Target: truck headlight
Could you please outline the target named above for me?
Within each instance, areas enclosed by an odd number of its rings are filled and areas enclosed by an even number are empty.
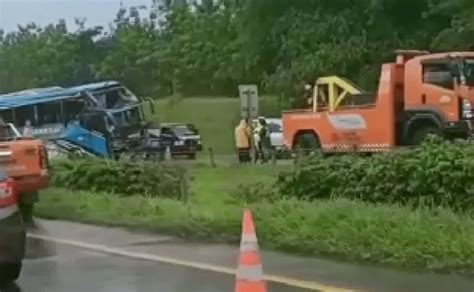
[[[465,119],[472,119],[473,117],[472,106],[469,100],[465,99],[463,99],[462,104],[462,117]]]

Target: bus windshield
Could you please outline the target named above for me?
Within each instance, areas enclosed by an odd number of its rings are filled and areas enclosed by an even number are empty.
[[[137,106],[117,111],[113,111],[113,116],[116,126],[121,127],[131,126],[135,126],[138,124],[142,122],[142,117],[140,113],[140,108],[137,104]]]
[[[132,103],[138,103],[138,98],[129,90],[122,86],[120,87],[115,87],[99,91],[93,92],[93,96],[96,98],[100,105],[102,107],[106,109],[119,109],[123,107]]]

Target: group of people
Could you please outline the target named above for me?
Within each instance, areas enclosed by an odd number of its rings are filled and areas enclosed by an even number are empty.
[[[259,117],[257,126],[252,130],[248,119],[242,119],[239,124],[235,129],[235,139],[238,156],[239,163],[252,163],[252,154],[253,156],[255,162],[261,161],[261,163],[267,162],[267,157],[266,153],[270,143],[269,140],[269,133],[267,125],[265,118]],[[254,152],[252,152],[252,144]]]

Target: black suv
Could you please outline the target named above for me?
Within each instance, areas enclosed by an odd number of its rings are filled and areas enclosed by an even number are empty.
[[[180,156],[186,156],[191,159],[195,159],[197,152],[202,150],[202,146],[201,139],[198,129],[192,124],[178,123],[164,123],[159,126],[159,132],[154,131],[149,133],[153,136],[157,137],[166,144],[170,146],[170,152],[173,157]]]

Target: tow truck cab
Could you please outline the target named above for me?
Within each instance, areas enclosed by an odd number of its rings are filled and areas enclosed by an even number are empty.
[[[473,127],[474,85],[474,52],[454,52],[431,54],[424,52],[414,57],[406,54],[399,54],[397,61],[397,66],[404,66],[403,75],[403,81],[399,86],[404,87],[404,94],[402,99],[396,97],[395,104],[403,104],[404,112],[399,118],[399,124],[402,128],[399,133],[401,140],[409,144],[418,144],[424,133],[437,133],[447,137],[466,138],[471,134]]]

